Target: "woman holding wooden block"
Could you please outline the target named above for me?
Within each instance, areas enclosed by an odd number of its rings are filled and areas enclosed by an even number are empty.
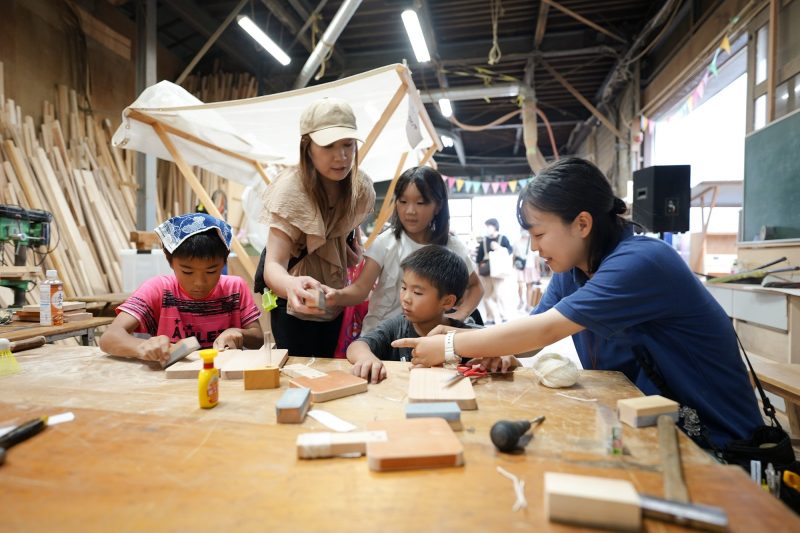
[[[605,176],[591,162],[571,157],[555,163],[535,177],[519,195],[518,221],[530,234],[532,246],[555,274],[533,316],[481,330],[461,331],[422,338],[396,340],[394,346],[413,347],[412,363],[432,367],[457,356],[486,358],[486,366],[494,366],[493,357],[538,349],[571,335],[584,368],[621,371],[645,393],[669,396],[680,403],[683,430],[702,445],[720,448],[733,439],[747,439],[762,421],[729,318],[676,252],[663,241],[633,234],[632,225],[620,216],[628,209],[622,200],[615,197]]]
[[[313,103],[303,111],[300,120],[300,163],[280,173],[265,194],[265,205],[260,220],[269,227],[262,281],[278,296],[278,306],[270,313],[273,333],[278,347],[288,349],[289,355],[331,357],[335,351],[342,320],[342,306],[325,306],[322,285],[341,289],[346,283],[347,268],[358,263],[362,257],[358,238],[347,239],[373,209],[375,194],[370,178],[357,167],[357,143],[360,139],[353,110],[345,101],[334,98],[324,98]]]

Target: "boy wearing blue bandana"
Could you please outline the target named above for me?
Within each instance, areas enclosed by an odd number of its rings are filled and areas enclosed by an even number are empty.
[[[167,276],[159,276],[146,281],[116,311],[118,315],[100,339],[100,349],[110,354],[164,363],[168,360],[170,345],[184,338],[195,336],[203,348],[259,348],[263,343],[263,335],[259,322],[260,312],[254,302],[248,285],[240,277],[221,274],[228,257],[232,235],[230,225],[207,214],[194,213],[171,218],[154,229],[162,241],[166,257],[175,274]],[[151,335],[149,339],[138,338],[134,333]]]

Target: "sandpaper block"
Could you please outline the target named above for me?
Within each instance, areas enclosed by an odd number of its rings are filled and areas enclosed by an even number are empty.
[[[550,521],[570,523],[584,526],[627,531],[638,531],[641,527],[640,499],[631,481],[551,472],[545,472],[544,477],[544,504],[546,515]]]
[[[298,458],[305,459],[327,458],[342,455],[362,455],[366,453],[367,442],[379,442],[389,440],[385,431],[365,431],[363,432],[348,432],[344,433],[330,432],[320,432],[299,434],[297,438],[297,448]]]
[[[464,465],[463,454],[463,446],[446,421],[440,418],[408,419],[374,421],[367,423],[367,431],[385,431],[388,437],[386,441],[367,441],[367,458],[370,469],[376,471],[388,471],[412,469],[460,466]]]
[[[196,337],[192,336],[181,340],[174,344],[170,350],[170,358],[166,363],[162,363],[162,368],[166,368],[186,357],[191,353],[200,349],[200,345]]]
[[[474,410],[478,408],[475,393],[470,379],[462,379],[453,384],[448,385],[447,381],[457,373],[453,370],[440,368],[412,368],[409,377],[408,398],[410,403],[443,402],[456,402],[462,410]]]
[[[286,390],[276,404],[276,417],[278,423],[302,423],[304,420],[310,405],[310,390],[306,388],[292,388]]]
[[[294,378],[290,382],[290,387],[303,387],[311,390],[311,398],[314,403],[318,403],[336,399],[367,391],[367,380],[342,371],[331,371],[323,376],[315,378],[301,377]]]
[[[244,370],[244,390],[269,389],[280,387],[280,371],[277,367],[269,366],[265,368]]]
[[[463,429],[461,421],[461,410],[456,402],[432,402],[430,403],[410,403],[405,405],[406,419],[417,418],[441,418],[448,422],[450,426],[455,432]]]
[[[620,421],[625,423],[630,426],[639,428],[656,425],[659,415],[667,415],[676,422],[678,421],[678,415],[679,403],[659,395],[652,395],[641,397],[624,399],[617,401],[617,408]]]

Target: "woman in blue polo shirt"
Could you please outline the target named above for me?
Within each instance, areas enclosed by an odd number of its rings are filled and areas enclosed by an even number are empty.
[[[574,157],[556,162],[536,176],[519,195],[518,219],[531,235],[531,246],[555,273],[540,304],[533,311],[534,316],[480,330],[440,336],[395,341],[398,345],[414,347],[412,363],[428,366],[438,365],[455,354],[465,357],[491,357],[534,350],[571,335],[584,369],[620,370],[646,394],[668,395],[680,403],[683,430],[703,446],[723,447],[729,440],[747,438],[762,421],[729,318],[674,250],[661,240],[634,235],[631,224],[620,216],[627,210],[624,201],[615,197],[603,173],[591,163]]]

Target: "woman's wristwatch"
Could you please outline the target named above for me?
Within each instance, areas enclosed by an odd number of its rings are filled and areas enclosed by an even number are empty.
[[[457,365],[461,361],[461,357],[456,354],[454,348],[454,337],[456,332],[451,330],[445,334],[444,361],[445,364],[453,364]]]

